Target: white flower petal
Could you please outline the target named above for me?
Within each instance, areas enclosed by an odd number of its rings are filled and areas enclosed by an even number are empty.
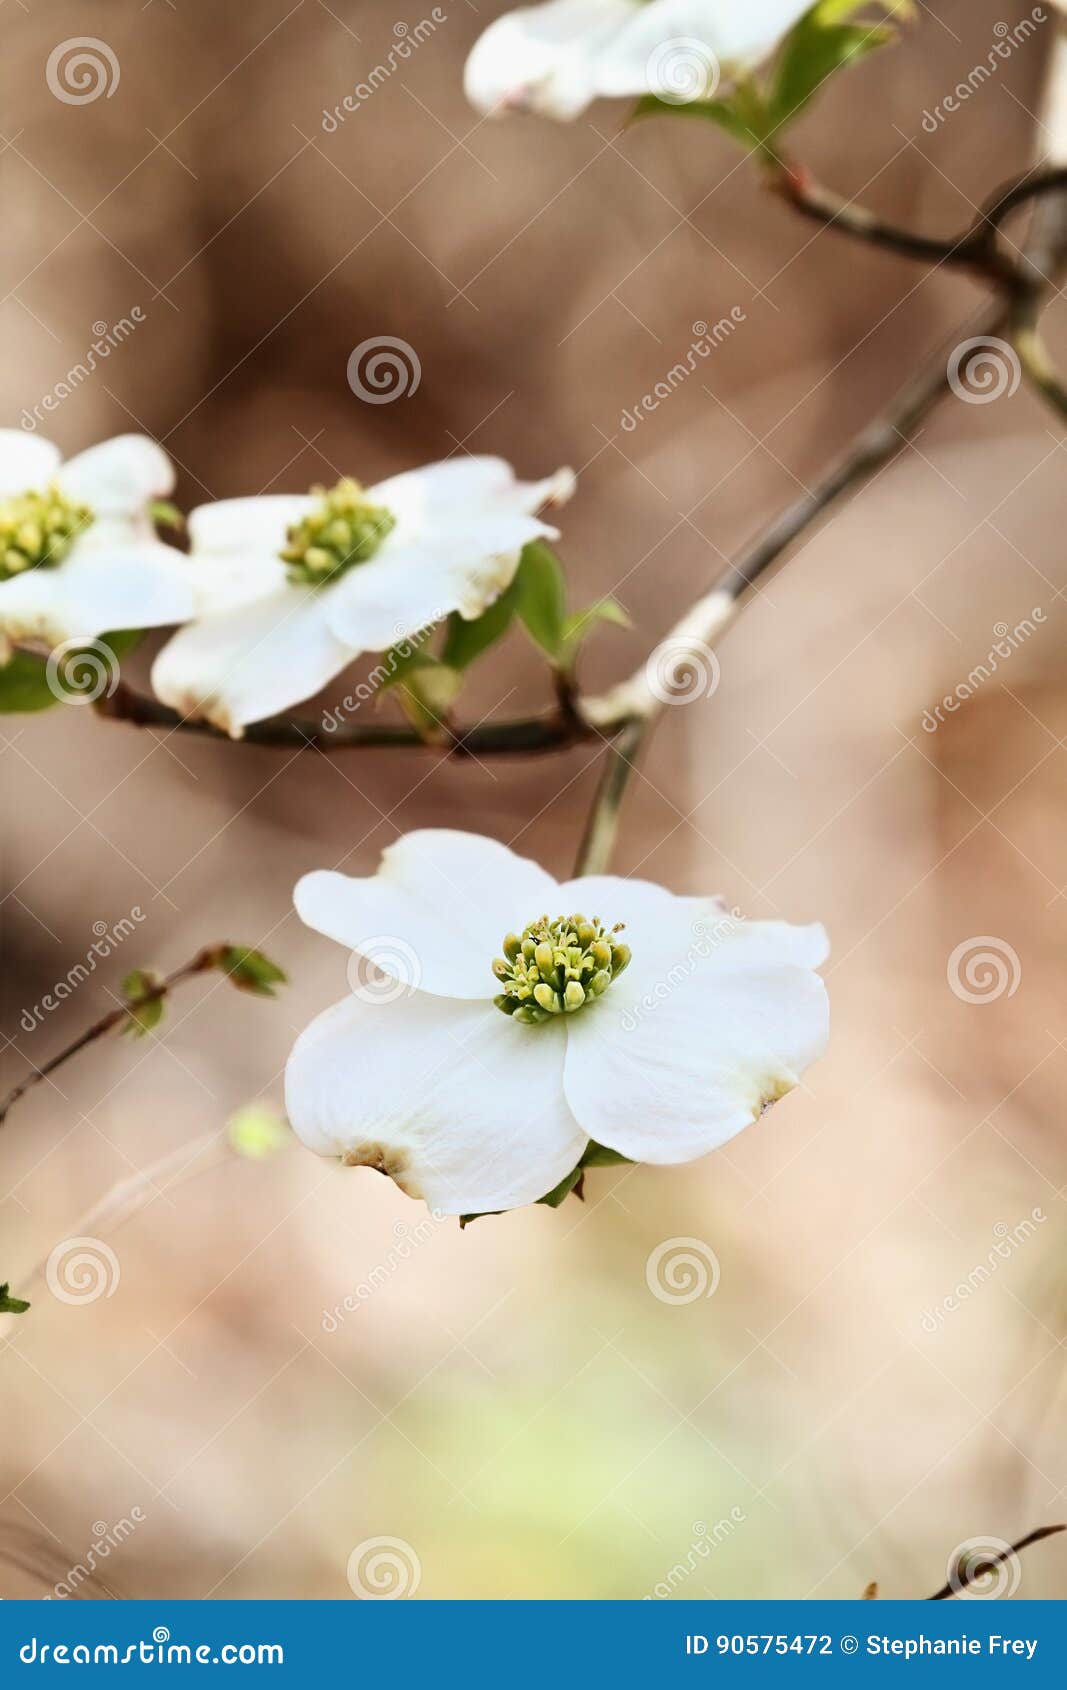
[[[698,1157],[726,1142],[796,1084],[806,1067],[824,1052],[828,1031],[827,1001],[822,979],[795,959],[821,959],[826,951],[821,928],[791,929],[783,923],[754,923],[716,943],[714,920],[709,933],[690,924],[690,943],[683,949],[677,935],[665,944],[643,946],[644,929],[623,935],[634,951],[631,965],[598,1000],[569,1019],[565,1087],[571,1107],[591,1137],[640,1162],[677,1163]]]
[[[307,494],[279,494],[221,500],[195,508],[189,515],[188,528],[191,547],[194,552],[263,554],[276,556],[285,545],[289,528],[303,519],[315,507],[315,497]]]
[[[206,617],[181,630],[159,653],[152,670],[152,687],[160,699],[185,716],[201,716],[238,738],[248,724],[263,720],[312,696],[352,661],[352,652],[330,632],[323,614],[321,596],[315,590],[286,586],[260,601]]]
[[[96,445],[64,463],[56,479],[67,496],[88,505],[98,515],[122,515],[142,511],[153,499],[163,497],[172,491],[175,479],[173,466],[168,456],[156,442],[144,435],[126,434]]]
[[[522,548],[537,537],[558,538],[558,531],[534,517],[508,514],[480,516],[476,513],[464,522],[431,538],[405,540],[397,533],[388,538],[377,555],[345,573],[339,581],[323,590],[330,627],[356,651],[381,651],[458,611],[465,619],[476,619],[511,584],[519,564]]]
[[[351,996],[323,1013],[299,1036],[286,1069],[286,1107],[294,1131],[310,1149],[387,1172],[406,1192],[439,1213],[453,1215],[506,1210],[534,1202],[554,1188],[578,1163],[588,1139],[568,1109],[562,1090],[563,1029],[519,1027],[489,1003],[460,1003],[417,992],[389,1003],[369,1004]]]
[[[195,597],[198,616],[208,617],[284,593],[289,587],[287,567],[278,553],[242,553],[228,554],[204,552],[183,558],[187,578]]]
[[[559,891],[555,881],[537,865],[490,838],[448,829],[422,829],[406,835],[385,850],[376,876],[358,880],[333,871],[319,871],[303,876],[293,895],[298,914],[305,923],[354,951],[366,953],[379,968],[428,994],[459,999],[491,999],[500,989],[491,969],[507,933],[519,931],[543,914],[555,915]],[[399,942],[399,953],[380,943],[385,937]]]
[[[572,471],[565,468],[542,480],[530,482],[519,481],[507,461],[495,456],[463,454],[393,476],[366,490],[369,501],[386,506],[397,518],[406,537],[409,533],[437,535],[445,524],[470,512],[517,512],[531,515],[543,506],[564,504],[573,494],[576,482]]]
[[[0,497],[6,497],[44,488],[53,480],[61,462],[61,453],[55,445],[41,438],[18,429],[0,429]]]
[[[519,8],[500,17],[484,31],[467,59],[463,83],[468,100],[477,108],[492,115],[510,109],[526,109],[566,121],[578,116],[596,95],[594,67],[598,53],[633,16],[638,7],[637,0],[548,0],[542,4]]]
[[[41,640],[55,647],[71,640],[89,640],[102,633],[173,625],[187,620],[194,612],[194,601],[177,552],[151,540],[138,545],[91,549],[79,542],[59,566],[32,568],[0,585],[0,629],[12,640]]]

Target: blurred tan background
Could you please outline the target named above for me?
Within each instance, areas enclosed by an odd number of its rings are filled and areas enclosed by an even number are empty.
[[[258,1165],[232,1156],[221,1137],[230,1112],[258,1098],[277,1106],[292,1036],[345,988],[345,957],[290,914],[294,879],[316,865],[367,873],[397,832],[440,822],[489,832],[566,871],[599,763],[594,753],[449,766],[422,755],[319,757],[147,734],[72,708],[5,721],[4,1060],[12,1081],[104,1011],[128,967],[176,964],[207,940],[261,943],[293,978],[274,1005],[194,983],[151,1042],[100,1044],[20,1105],[1,1135],[0,1272],[34,1307],[0,1336],[0,1595],[49,1594],[104,1541],[80,1596],[350,1596],[349,1553],[376,1537],[399,1539],[421,1564],[420,1596],[855,1596],[874,1578],[888,1597],[933,1591],[955,1546],[1067,1518],[1064,1367],[1065,799],[1063,432],[1024,391],[982,406],[949,399],[911,446],[765,584],[724,643],[716,695],[669,712],[628,800],[617,865],[685,890],[719,890],[751,915],[825,920],[833,941],[831,1054],[762,1124],[695,1169],[596,1171],[584,1204],[417,1232],[425,1213],[383,1180],[288,1149]],[[42,429],[68,450],[137,427],[161,439],[179,466],[182,504],[354,474],[366,480],[462,450],[500,452],[531,477],[571,462],[581,475],[561,546],[579,600],[614,591],[636,626],[598,639],[586,682],[621,677],[771,513],[797,493],[981,296],[958,276],[931,274],[791,219],[715,129],[690,121],[623,128],[625,108],[601,104],[572,126],[477,120],[460,92],[463,57],[499,5],[463,0],[332,134],[321,122],[425,12],[358,0],[34,2],[5,9],[3,386],[12,425],[82,358],[95,332],[139,310],[145,320]],[[931,134],[922,119],[1021,16],[997,0],[934,0],[900,46],[837,81],[797,130],[797,151],[837,188],[932,233],[962,227],[995,184],[1031,161],[1047,26]],[[34,1272],[58,1244],[85,1231],[108,1241],[122,1272],[110,1298],[64,1305]],[[382,334],[403,337],[422,363],[418,392],[385,406],[362,404],[345,381],[352,347]],[[56,44],[85,32],[107,41],[122,71],[110,97],[70,106],[49,92],[44,67]],[[539,707],[546,688],[537,661],[514,634],[464,701],[471,716]],[[697,1239],[722,1265],[713,1297],[664,1303],[646,1285],[649,1252],[669,1238]],[[688,350],[694,330],[737,307],[745,321],[639,430],[619,421]],[[979,936],[995,939],[1018,989],[975,1004],[949,990],[949,957]],[[21,1017],[132,909],[138,928],[66,1005],[26,1033]],[[936,733],[922,716],[1035,608],[1041,625]],[[1067,1544],[1029,1551],[1021,1594],[1064,1595]],[[116,1226],[92,1206],[163,1159],[137,1215]]]

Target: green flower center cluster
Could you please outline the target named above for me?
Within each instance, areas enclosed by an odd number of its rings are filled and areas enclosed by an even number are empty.
[[[53,567],[61,563],[70,551],[75,540],[93,521],[93,513],[88,507],[75,503],[53,486],[44,491],[32,491],[0,499],[0,580],[7,580],[34,567]]]
[[[388,509],[369,503],[359,482],[345,477],[331,490],[316,486],[311,491],[321,500],[316,508],[287,532],[288,543],[280,555],[288,565],[288,578],[293,584],[319,586],[336,580],[350,568],[372,558],[395,525],[396,519]]]
[[[504,957],[494,961],[493,971],[504,989],[494,1000],[498,1008],[523,1024],[538,1024],[556,1015],[573,1013],[603,994],[631,960],[631,950],[613,937],[621,930],[621,923],[608,932],[597,919],[577,915],[550,920],[545,916],[527,926],[521,936],[511,933],[503,941]]]

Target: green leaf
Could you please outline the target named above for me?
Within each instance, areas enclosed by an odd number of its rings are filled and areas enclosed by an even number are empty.
[[[786,38],[777,61],[770,91],[769,105],[774,127],[780,127],[793,120],[834,72],[896,39],[897,31],[890,23],[876,24],[850,23],[843,21],[863,8],[864,0],[820,0],[799,21]]]
[[[284,971],[257,949],[238,946],[225,946],[220,949],[217,967],[226,974],[237,989],[250,992],[256,995],[271,997],[275,995],[275,985],[287,983],[287,977]]]
[[[570,1173],[550,1192],[537,1201],[541,1204],[554,1208],[559,1207],[581,1180],[583,1173],[583,1168],[581,1163]]]
[[[164,1012],[163,978],[153,970],[136,969],[124,978],[120,988],[128,1010],[128,1017],[122,1030],[133,1037],[141,1037],[156,1028],[162,1020]]]
[[[9,1283],[0,1284],[0,1313],[22,1314],[28,1311],[31,1306],[29,1302],[9,1295]]]
[[[748,151],[759,146],[773,125],[767,114],[753,124],[753,118],[757,116],[754,106],[738,102],[736,98],[689,102],[681,104],[665,101],[651,94],[639,100],[632,115],[634,120],[659,114],[699,118],[716,124]]]
[[[456,671],[463,671],[506,633],[516,611],[518,596],[517,586],[515,580],[480,617],[469,621],[454,613],[448,619],[446,636],[441,660]]]
[[[598,624],[602,622],[627,629],[632,626],[631,619],[614,598],[607,597],[592,603],[583,610],[566,618],[563,626],[561,644],[561,658],[563,667],[570,670],[580,648]]]
[[[625,1164],[632,1165],[632,1160],[618,1152],[591,1140],[584,1153],[581,1162],[581,1167],[611,1166]]]
[[[156,527],[178,531],[185,530],[186,520],[182,512],[174,504],[164,500],[157,500],[152,502],[149,508],[151,519]]]
[[[430,655],[420,653],[413,658],[402,677],[395,682],[402,707],[417,731],[425,737],[432,737],[442,726],[463,685],[463,676],[459,671]]]
[[[515,579],[516,605],[520,617],[532,639],[553,660],[560,658],[566,614],[566,596],[564,572],[556,556],[545,542],[537,540],[525,545]]]
[[[61,701],[59,695],[49,687],[45,660],[33,653],[16,649],[7,663],[0,667],[0,713],[27,713],[47,709]]]
[[[120,661],[134,649],[144,637],[143,629],[127,629],[109,632],[101,635],[88,650],[97,647],[105,647],[115,659]]]

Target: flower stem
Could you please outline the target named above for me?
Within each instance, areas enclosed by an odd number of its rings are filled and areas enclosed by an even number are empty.
[[[575,864],[574,875],[578,876],[602,873],[609,867],[619,824],[622,799],[637,756],[654,719],[649,715],[631,720],[607,747],[605,764],[596,790]]]
[[[81,1051],[116,1028],[130,1023],[131,1011],[129,1006],[121,1004],[94,1022],[70,1044],[41,1066],[32,1068],[0,1101],[0,1127],[4,1124],[11,1109],[25,1094]],[[164,999],[174,986],[185,980],[218,968],[219,946],[211,946],[202,950],[192,960],[157,982],[146,987],[138,999],[140,1004]]]

